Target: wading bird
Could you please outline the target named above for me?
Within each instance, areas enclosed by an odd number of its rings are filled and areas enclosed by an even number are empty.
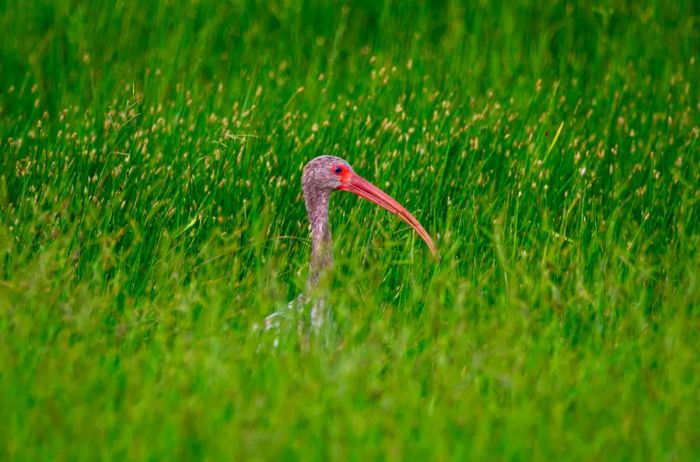
[[[329,222],[329,202],[331,193],[335,190],[348,191],[372,202],[397,215],[414,229],[426,243],[434,256],[438,258],[437,250],[431,237],[415,217],[393,198],[357,174],[343,158],[323,155],[315,158],[308,162],[303,171],[302,179],[303,195],[310,224],[311,244],[311,258],[306,290],[307,294],[317,285],[321,275],[332,263],[332,246]],[[265,319],[266,329],[276,327],[281,316],[294,309],[301,310],[306,301],[302,295],[289,304],[286,310],[275,312]],[[311,324],[314,329],[320,328],[323,323],[326,310],[324,300],[320,298],[311,302]]]

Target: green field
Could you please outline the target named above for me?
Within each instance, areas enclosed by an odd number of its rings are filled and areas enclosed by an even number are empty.
[[[663,460],[700,461],[700,5],[697,1],[491,2],[361,2],[208,0],[158,1],[0,0],[0,460]],[[436,262],[416,233],[394,216],[348,193],[334,193],[331,205],[335,265],[321,283],[335,318],[318,336],[283,325],[277,346],[253,327],[304,290],[310,242],[299,180],[305,162],[324,152],[346,158],[357,172],[402,202],[435,237],[442,259]]]

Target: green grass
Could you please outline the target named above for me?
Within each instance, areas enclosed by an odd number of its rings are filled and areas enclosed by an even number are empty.
[[[272,2],[191,0],[179,2],[0,1],[0,319],[0,460],[329,460],[492,460],[700,460],[700,203],[700,9],[695,1],[499,2]],[[419,238],[400,220],[347,193],[334,193],[331,208],[336,263],[324,284],[337,321],[328,336],[307,340],[294,327],[284,330],[276,350],[251,327],[303,290],[310,243],[299,181],[302,165],[322,152],[342,156],[360,173],[406,205],[436,238],[443,259],[437,264]]]

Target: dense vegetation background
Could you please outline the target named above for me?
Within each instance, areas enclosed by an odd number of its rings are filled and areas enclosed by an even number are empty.
[[[0,0],[0,457],[4,460],[325,459],[684,460],[700,459],[700,303],[699,271],[700,5],[694,1],[498,2],[144,1]],[[337,154],[409,208],[437,239],[443,261],[435,263],[423,243],[400,220],[348,194],[336,193],[330,206],[337,265],[324,283],[337,320],[322,339],[283,327],[277,349],[253,326],[303,289],[309,243],[299,181],[302,165],[321,153]]]

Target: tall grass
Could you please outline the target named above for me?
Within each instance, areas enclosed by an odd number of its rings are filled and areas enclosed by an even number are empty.
[[[0,457],[5,460],[182,459],[449,459],[692,460],[700,457],[700,312],[699,266],[700,37],[697,2],[430,2],[255,2],[251,1],[99,2],[29,0],[0,2],[0,307]],[[422,242],[401,221],[350,195],[335,192],[330,206],[336,264],[324,283],[336,321],[330,336],[308,339],[295,329],[284,330],[276,349],[252,327],[303,289],[309,243],[299,180],[304,163],[323,152],[345,157],[358,172],[405,204],[437,239],[443,260],[435,264]]]

